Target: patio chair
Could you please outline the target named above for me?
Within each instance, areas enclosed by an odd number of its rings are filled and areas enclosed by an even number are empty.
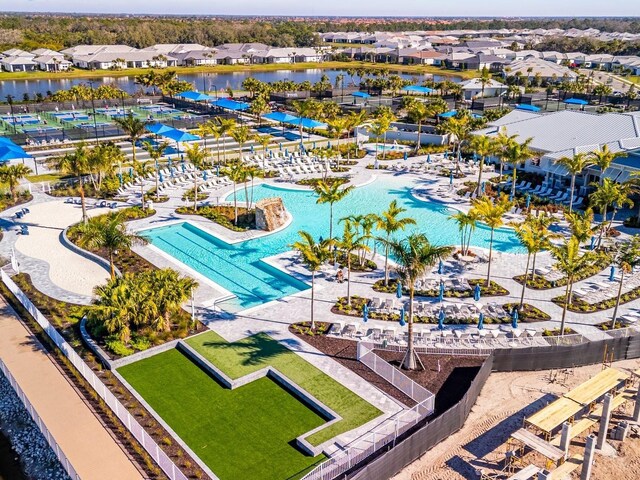
[[[340,335],[342,332],[344,328],[344,323],[341,321],[337,321],[333,323],[332,324],[330,328],[329,333],[329,334],[336,335]]]

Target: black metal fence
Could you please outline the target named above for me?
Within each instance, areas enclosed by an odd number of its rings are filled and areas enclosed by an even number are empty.
[[[382,480],[390,478],[407,465],[412,462],[452,434],[459,430],[464,424],[483,387],[493,368],[493,357],[488,357],[479,370],[464,396],[457,404],[447,410],[441,415],[423,425],[417,425],[414,429],[409,431],[394,445],[390,445],[388,450],[378,454],[374,460],[368,459],[367,464],[356,468],[347,474],[344,478],[356,480]]]

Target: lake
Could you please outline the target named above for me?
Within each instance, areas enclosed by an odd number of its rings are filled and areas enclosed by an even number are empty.
[[[214,90],[215,86],[219,91],[227,88],[240,89],[244,78],[252,77],[263,82],[273,82],[287,79],[299,83],[306,80],[312,83],[319,81],[322,75],[326,74],[334,86],[336,77],[342,72],[345,76],[345,85],[351,81],[345,70],[331,69],[319,69],[291,70],[283,69],[271,71],[245,71],[218,73],[203,73],[183,74],[179,75],[180,79],[193,83],[198,90]],[[55,79],[32,79],[6,80],[0,81],[0,97],[3,102],[7,95],[11,95],[20,100],[25,92],[33,97],[37,92],[45,96],[47,91],[54,92],[61,89],[68,89],[75,85],[85,83],[90,79],[97,86],[103,83],[114,84],[125,91],[133,93],[141,87],[134,83],[134,78],[129,76],[115,77],[91,77],[89,73],[86,78]],[[459,77],[449,77],[427,74],[399,74],[403,78],[420,82],[432,77],[436,82],[444,80],[460,81]]]

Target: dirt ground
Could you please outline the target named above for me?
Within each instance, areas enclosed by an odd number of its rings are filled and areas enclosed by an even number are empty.
[[[480,458],[493,460],[491,452],[506,452],[504,445],[510,433],[521,427],[523,419],[600,371],[601,364],[574,369],[570,371],[498,373],[491,374],[462,430],[453,435],[408,466],[395,476],[394,480],[462,480],[475,478],[474,469],[468,462]],[[640,439],[627,437],[626,443],[608,441],[619,452],[613,456],[597,455],[591,478],[597,480],[640,478]],[[614,362],[613,367],[630,372],[640,368],[640,360]],[[580,451],[583,445],[579,437],[571,450]],[[477,466],[482,466],[482,462],[474,462]]]

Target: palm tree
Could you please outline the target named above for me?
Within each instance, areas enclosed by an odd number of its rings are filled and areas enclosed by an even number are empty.
[[[521,244],[527,251],[527,260],[519,305],[518,310],[521,310],[523,306],[529,271],[530,262],[533,255],[537,254],[547,244],[546,237],[540,234],[540,232],[536,224],[536,216],[528,215],[522,223],[514,225],[515,233]]]
[[[264,176],[264,172],[256,165],[245,166],[247,177],[251,182],[251,191],[250,198],[246,193],[246,180],[245,183],[245,192],[247,203],[247,210],[249,211],[253,205],[254,193],[254,182],[255,178],[261,178]]]
[[[132,145],[132,159],[135,166],[136,161],[136,142],[147,133],[146,127],[148,122],[138,119],[131,112],[129,115],[122,117],[114,117],[113,119],[117,126],[121,128],[128,137]]]
[[[392,235],[397,232],[404,229],[409,225],[415,225],[416,221],[412,218],[408,217],[400,218],[401,214],[407,211],[405,208],[398,206],[397,200],[393,200],[389,205],[388,209],[382,212],[377,218],[377,228],[383,231],[385,235],[381,240],[385,253],[385,263],[384,270],[385,274],[384,281],[384,285],[388,286],[389,272],[388,264],[389,254],[389,247]]]
[[[472,212],[491,229],[489,256],[486,286],[490,287],[490,280],[493,242],[495,229],[500,227],[504,224],[503,217],[511,207],[511,203],[508,199],[506,195],[502,194],[494,204],[491,199],[487,197],[473,200]]]
[[[232,118],[226,119],[219,117],[216,118],[221,138],[228,134],[230,136],[235,129],[237,125],[236,120]],[[226,165],[226,142],[223,142],[223,161]]]
[[[234,225],[237,225],[238,219],[237,194],[237,184],[240,183],[245,182],[247,178],[247,174],[246,167],[241,163],[234,163],[227,169],[226,174],[230,180],[232,180],[234,184],[233,194],[234,202]]]
[[[471,129],[470,122],[470,115],[464,115],[464,116],[448,118],[445,122],[438,126],[439,131],[444,134],[448,134],[450,139],[449,142],[453,141],[454,147],[454,151],[456,162],[456,172],[460,172],[459,159],[462,146],[467,140]]]
[[[243,160],[242,153],[245,145],[252,137],[250,128],[245,125],[235,127],[231,132],[230,135],[239,146],[239,159],[241,163]]]
[[[598,188],[590,197],[590,202],[602,212],[602,222],[598,242],[598,246],[600,246],[604,232],[609,230],[614,221],[616,210],[626,204],[632,206],[633,202],[628,197],[630,186],[627,184],[618,184],[609,178],[605,178],[602,184],[592,184]],[[607,219],[608,207],[614,205],[612,217],[608,224]]]
[[[615,153],[610,151],[609,147],[605,143],[598,151],[594,151],[590,153],[590,155],[593,161],[593,164],[597,165],[600,169],[601,175],[600,173],[599,183],[602,184],[604,179],[603,174],[606,169],[608,169],[612,162],[617,158],[626,156],[626,153],[622,152],[617,152]]]
[[[575,179],[578,174],[582,173],[582,171],[592,165],[589,156],[585,153],[577,153],[570,157],[563,157],[557,160],[556,163],[565,167],[571,176],[570,196],[569,207],[569,214],[572,210],[575,186]]]
[[[505,127],[502,127],[495,139],[495,152],[499,159],[500,163],[500,174],[499,178],[502,179],[504,164],[507,160],[507,153],[511,145],[515,142],[518,135],[508,135]]]
[[[292,107],[299,117],[306,118],[314,118],[318,113],[320,108],[319,102],[314,99],[309,98],[305,100],[292,102]],[[300,142],[302,145],[303,137],[303,126],[301,122],[298,124],[299,130]]]
[[[351,305],[350,288],[350,278],[352,262],[351,258],[354,252],[359,251],[368,251],[369,249],[365,242],[366,236],[358,234],[351,221],[345,218],[343,236],[337,240],[336,245],[342,252],[344,254],[347,267],[347,305]]]
[[[169,269],[160,269],[151,271],[149,280],[150,286],[150,290],[153,294],[159,315],[155,324],[157,331],[169,331],[171,327],[171,316],[176,313],[189,298],[194,290],[198,286],[197,282],[189,277],[181,277],[175,270]]]
[[[82,219],[83,223],[87,221],[87,217],[85,201],[84,182],[84,176],[88,173],[89,169],[88,154],[84,143],[80,143],[76,147],[74,151],[57,160],[56,166],[55,168],[59,171],[76,177],[78,184],[78,188],[81,199]]]
[[[169,142],[163,142],[159,144],[154,146],[151,142],[145,141],[143,144],[144,151],[145,149],[154,163],[156,171],[155,179],[156,189],[156,199],[158,202],[160,198],[159,185],[159,175],[160,167],[159,162],[163,155],[165,150],[169,147]]]
[[[421,363],[414,349],[413,326],[413,303],[416,281],[421,277],[440,260],[445,258],[452,252],[453,248],[449,246],[442,246],[432,245],[424,234],[414,233],[402,240],[389,242],[390,250],[398,264],[396,271],[400,281],[409,291],[408,339],[408,348],[402,364],[403,368],[413,370],[417,368],[417,363]]]
[[[375,136],[375,143],[376,147],[375,156],[377,157],[378,153],[378,149],[379,143],[380,138],[385,136],[390,127],[390,121],[385,118],[380,118],[371,122],[367,127],[368,131]]]
[[[196,170],[193,175],[194,185],[194,211],[197,211],[198,193],[198,174],[200,170],[204,167],[204,163],[207,155],[207,152],[196,143],[193,143],[188,146],[186,150],[186,156],[190,163],[194,166]]]
[[[615,329],[615,324],[618,310],[621,298],[625,274],[631,273],[634,267],[640,264],[640,236],[634,235],[631,239],[618,245],[615,255],[615,262],[620,271],[620,279],[616,303],[612,317],[611,329]]]
[[[535,230],[537,238],[541,239],[541,249],[547,249],[551,239],[560,237],[560,235],[552,232],[549,230],[551,225],[556,222],[555,218],[545,212],[539,212],[538,216],[532,216],[529,218],[529,222],[533,229]],[[533,251],[533,259],[531,271],[531,280],[535,281],[535,272],[537,256],[538,251]],[[524,281],[527,281],[526,277]]]
[[[105,328],[108,333],[114,335],[121,341],[125,343],[129,342],[131,333],[130,326],[132,311],[134,305],[131,299],[130,283],[127,278],[120,277],[112,280],[105,285],[100,285],[95,288],[95,293],[97,297],[94,309],[90,310],[90,316],[91,320],[100,322]]]
[[[151,165],[151,160],[135,164],[136,173],[140,178],[141,205],[142,209],[146,211],[145,194],[145,185],[144,178],[154,170]]]
[[[329,232],[329,239],[333,238],[332,232],[333,224],[333,204],[344,199],[354,188],[352,185],[343,189],[340,188],[340,184],[336,182],[328,183],[323,180],[321,180],[314,185],[313,190],[318,196],[316,203],[319,204],[323,204],[328,203],[330,207]]]
[[[580,250],[580,243],[576,237],[571,237],[558,246],[552,244],[550,247],[551,254],[556,261],[555,267],[567,277],[567,282],[560,328],[560,335],[564,335],[565,320],[567,307],[571,303],[570,292],[572,288],[575,276],[581,271],[590,267],[594,261],[594,252],[589,251],[582,253]]]
[[[412,122],[416,123],[418,128],[417,135],[416,147],[415,151],[418,152],[421,146],[421,140],[422,126],[423,122],[427,120],[430,116],[430,112],[427,106],[423,102],[412,99],[406,109],[408,115]]]
[[[348,119],[345,117],[340,117],[338,116],[328,120],[327,121],[330,130],[336,135],[336,147],[339,153],[340,139],[345,130],[348,130],[349,125],[348,124]]]
[[[481,158],[479,167],[478,180],[476,188],[476,193],[482,197],[481,183],[482,181],[482,175],[486,158],[491,155],[496,151],[496,143],[489,137],[485,135],[478,136],[474,136],[470,142],[470,146]]]
[[[112,280],[115,279],[115,269],[114,256],[117,251],[128,250],[135,244],[146,243],[146,240],[142,237],[127,231],[124,215],[120,212],[116,212],[91,218],[85,223],[80,225],[78,228],[79,235],[78,242],[80,246],[91,250],[104,249],[107,251],[110,265],[110,275]]]
[[[266,161],[266,150],[269,145],[273,142],[273,136],[269,135],[260,135],[255,137],[255,141],[262,147],[263,157],[265,160],[263,160],[263,168],[264,166]]]
[[[315,275],[322,265],[327,259],[329,255],[329,239],[317,243],[308,232],[302,231],[298,231],[301,239],[293,244],[291,247],[299,252],[305,265],[312,275],[311,290],[311,307],[310,311],[311,329],[315,329],[314,316],[315,284]]]
[[[32,170],[24,164],[16,164],[12,165],[6,165],[0,166],[0,181],[7,184],[9,188],[13,201],[17,201],[17,188],[21,180],[28,175],[32,173]]]
[[[521,143],[515,141],[507,148],[506,155],[507,161],[513,168],[512,186],[511,193],[512,197],[515,198],[516,184],[517,166],[523,162],[531,158],[533,154],[529,147],[530,144],[533,140],[533,138],[529,138]]]
[[[477,225],[477,217],[476,213],[472,208],[468,213],[460,212],[450,216],[449,218],[456,221],[460,235],[461,244],[461,252],[463,256],[466,256],[469,252],[471,236]]]

